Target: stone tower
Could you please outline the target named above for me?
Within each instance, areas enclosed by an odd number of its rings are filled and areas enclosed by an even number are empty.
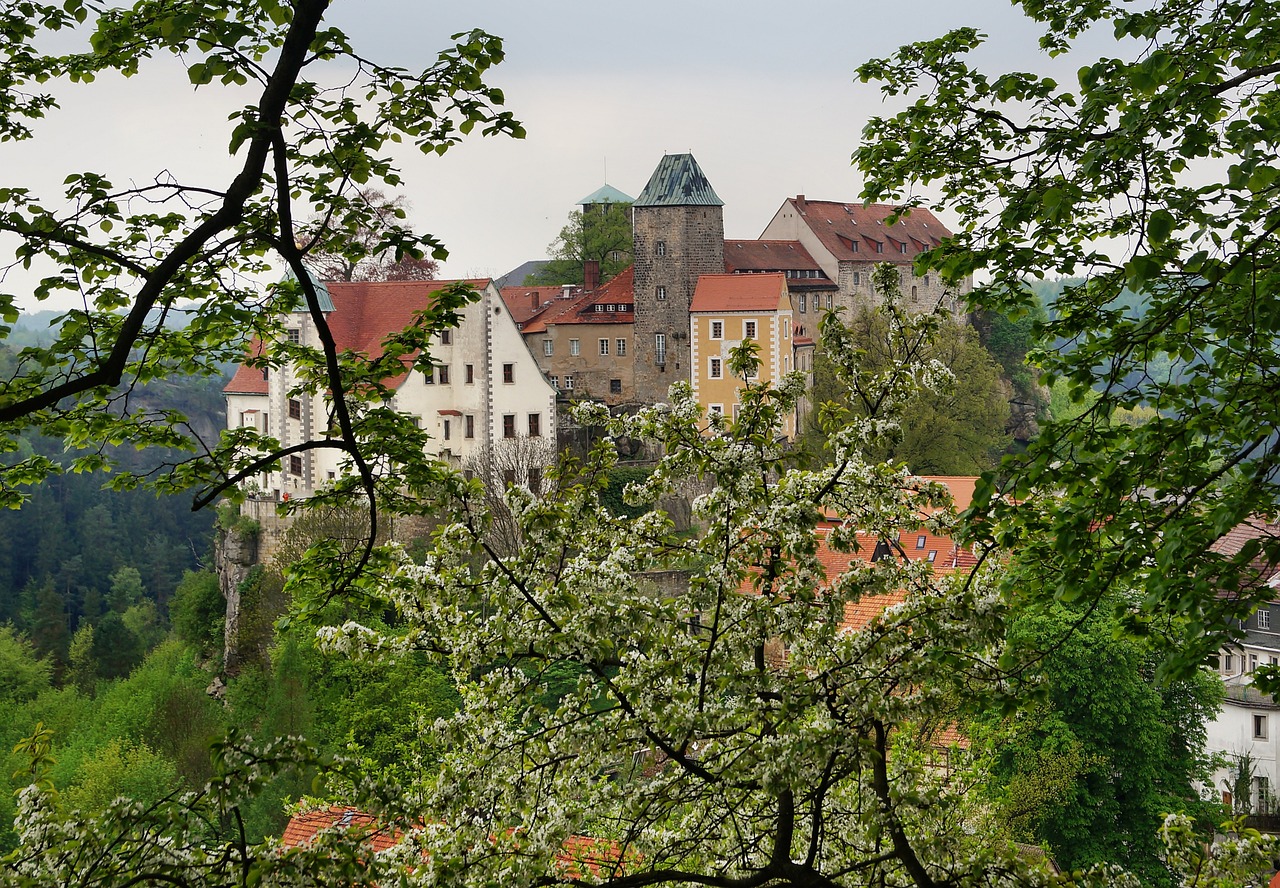
[[[633,203],[634,297],[634,371],[636,399],[644,404],[666,401],[670,384],[690,378],[690,305],[699,274],[724,273],[723,204],[691,154],[665,155],[641,194]]]

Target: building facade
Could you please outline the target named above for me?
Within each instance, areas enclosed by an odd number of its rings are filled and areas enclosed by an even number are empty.
[[[705,410],[738,418],[742,391],[748,382],[777,384],[784,376],[797,368],[793,313],[785,275],[775,273],[750,275],[702,275],[698,281],[690,312],[690,379],[696,399]],[[754,342],[759,363],[756,375],[747,380],[731,370],[732,354],[745,342]],[[783,433],[791,439],[797,433],[797,417],[793,415],[784,420]]]
[[[428,367],[411,355],[403,373],[384,382],[394,391],[389,406],[412,417],[430,436],[427,452],[457,465],[483,447],[501,448],[507,439],[555,438],[555,392],[528,351],[513,318],[490,280],[464,281],[477,291],[479,298],[461,308],[459,326],[436,335]],[[385,337],[412,324],[417,313],[430,306],[437,293],[455,281],[413,281],[405,282],[334,282],[321,285],[324,316],[339,351],[348,350],[374,358],[380,355]],[[284,448],[325,438],[329,425],[329,399],[325,393],[305,394],[295,369],[287,363],[269,372],[243,364],[225,388],[229,427],[252,426],[277,438]],[[321,448],[287,456],[277,469],[260,477],[256,483],[268,496],[306,497],[350,471],[338,451]],[[319,333],[309,313],[301,309],[284,318],[285,336],[291,343],[320,348]],[[271,343],[254,343],[256,353],[270,352]]]
[[[881,297],[873,287],[871,273],[877,264],[890,263],[899,269],[902,304],[912,311],[942,310],[959,317],[963,309],[963,296],[973,288],[970,279],[955,287],[948,287],[937,274],[915,275],[912,264],[920,253],[938,246],[951,234],[928,209],[917,208],[893,221],[899,207],[809,200],[803,195],[785,200],[762,234],[760,238],[798,242],[813,257],[825,277],[836,284],[835,303],[848,309],[879,304]]]

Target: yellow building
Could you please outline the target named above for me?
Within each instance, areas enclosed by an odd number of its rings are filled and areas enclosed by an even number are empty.
[[[784,273],[765,274],[712,274],[699,276],[690,308],[691,382],[696,400],[709,412],[720,412],[736,417],[740,408],[740,391],[748,382],[730,373],[730,354],[745,340],[753,340],[758,344],[759,376],[749,381],[775,383],[797,367],[792,306]],[[789,438],[796,435],[796,416],[785,420],[784,432]],[[806,339],[801,348],[812,348],[811,342]]]

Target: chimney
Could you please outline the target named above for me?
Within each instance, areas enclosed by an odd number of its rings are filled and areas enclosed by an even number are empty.
[[[805,195],[799,194],[795,199],[795,204],[801,215],[805,215]]]
[[[531,302],[531,306],[532,310],[536,311],[539,307],[539,293],[535,290],[530,293]]]
[[[572,297],[574,286],[573,284],[564,284],[560,286],[562,290],[561,298],[568,299]]]
[[[598,288],[600,284],[600,265],[598,260],[584,260],[584,288],[586,292],[591,292]]]

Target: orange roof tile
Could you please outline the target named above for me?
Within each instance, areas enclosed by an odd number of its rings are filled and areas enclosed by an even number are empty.
[[[760,274],[705,274],[699,276],[690,308],[690,312],[776,311],[786,292],[786,278],[783,274],[764,273]]]
[[[287,849],[308,845],[322,829],[355,830],[364,835],[374,853],[387,850],[401,841],[404,835],[398,828],[379,827],[374,816],[351,806],[331,806],[296,814],[290,818],[281,837],[281,845]],[[586,873],[598,876],[605,867],[612,869],[621,860],[621,849],[611,840],[573,834],[567,838],[557,859],[563,874],[571,878],[580,878]]]
[[[910,263],[924,249],[935,247],[951,234],[928,209],[917,208],[890,226],[886,220],[899,209],[890,205],[830,202],[808,200],[800,196],[787,201],[837,260],[852,261]],[[883,252],[877,252],[877,244],[883,245]]]
[[[379,829],[373,816],[350,806],[333,806],[325,808],[320,808],[294,815],[289,821],[281,838],[281,844],[288,849],[309,844],[322,829],[348,829],[359,830],[368,834],[368,840],[374,852],[385,851],[400,841],[403,834],[398,830]]]

